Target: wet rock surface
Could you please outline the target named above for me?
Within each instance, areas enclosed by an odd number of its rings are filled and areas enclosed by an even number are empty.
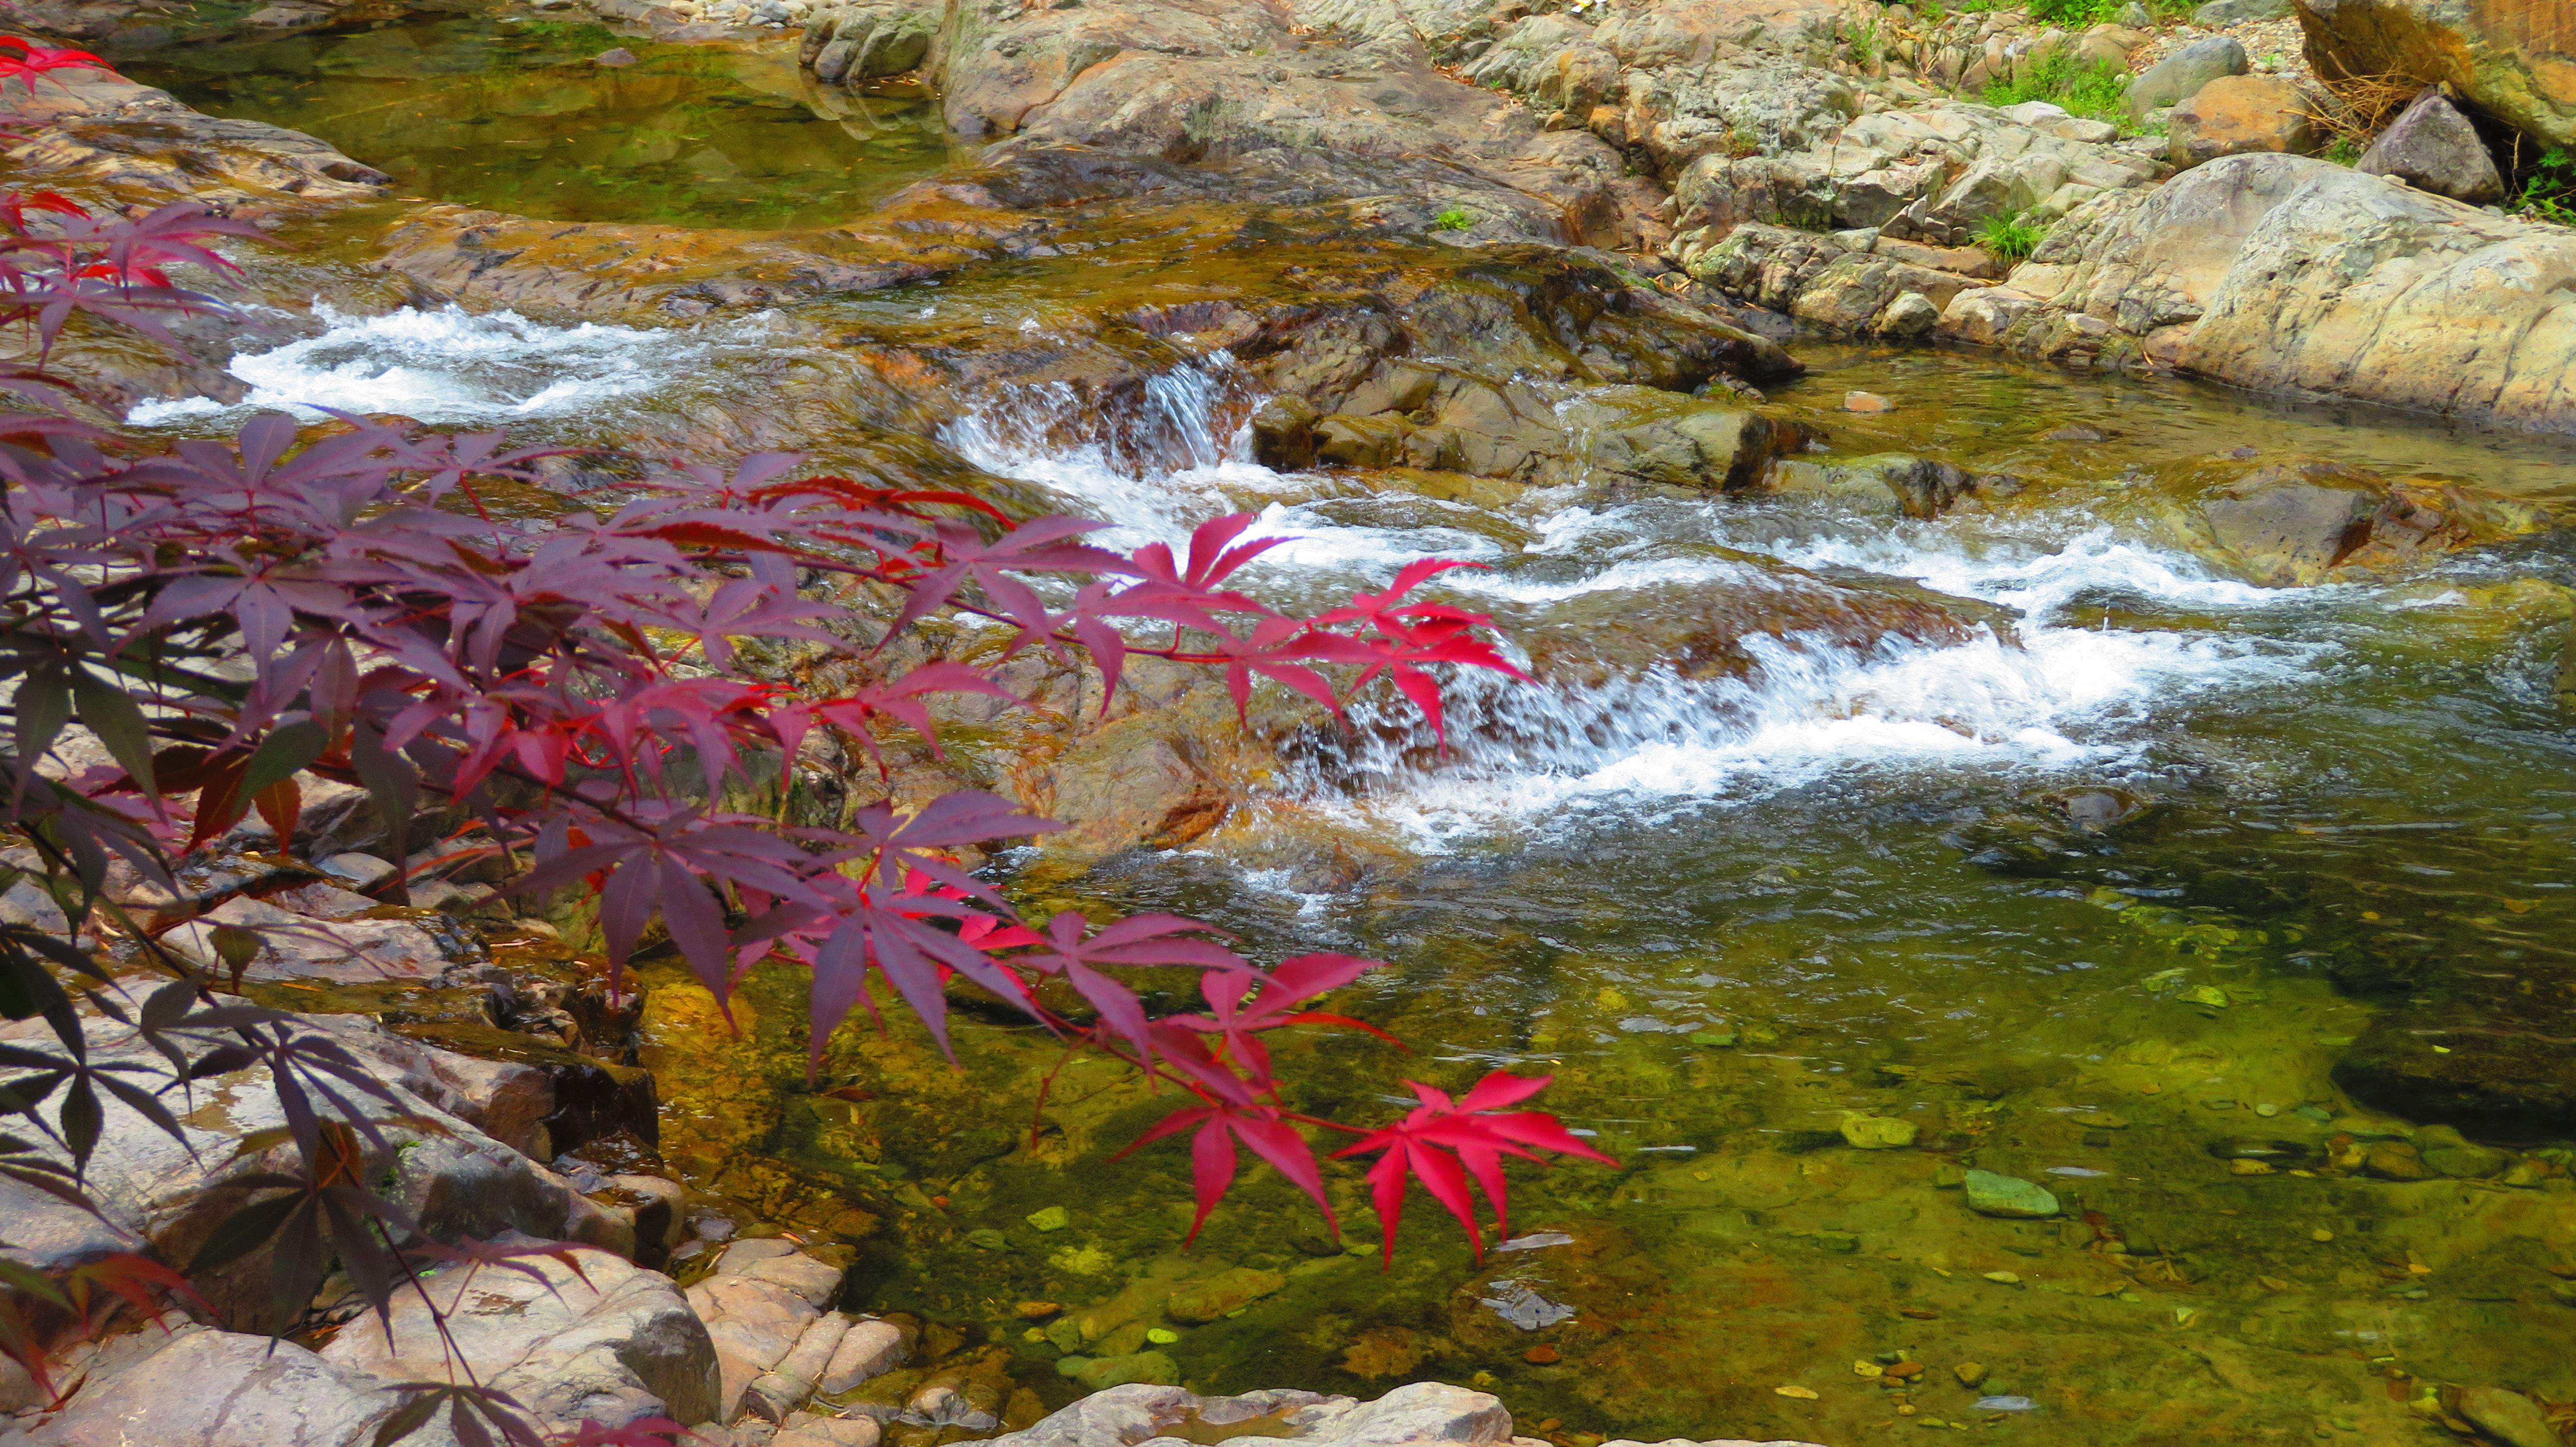
[[[343,203],[385,198],[392,178],[312,137],[261,123],[208,116],[180,104],[165,93],[105,72],[82,69],[51,72],[38,81],[13,79],[0,97],[0,114],[15,137],[7,156],[17,170],[56,185],[90,186],[121,200],[153,205],[189,199],[222,207],[254,200],[294,203]]]

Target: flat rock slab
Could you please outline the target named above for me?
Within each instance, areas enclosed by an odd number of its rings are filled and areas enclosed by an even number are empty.
[[[92,1379],[67,1409],[35,1430],[34,1439],[48,1447],[345,1447],[363,1441],[398,1402],[374,1377],[325,1360],[303,1347],[254,1335],[191,1328],[161,1348]]]

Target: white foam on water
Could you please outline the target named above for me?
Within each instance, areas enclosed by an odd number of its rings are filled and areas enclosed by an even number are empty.
[[[1718,547],[1820,572],[1871,572],[2022,612],[2017,633],[1938,645],[1890,635],[1869,646],[1822,636],[1751,634],[1737,641],[1755,664],[1742,678],[1684,679],[1663,670],[1585,690],[1557,690],[1466,672],[1449,689],[1449,753],[1438,756],[1408,706],[1373,697],[1354,708],[1362,743],[1335,767],[1368,782],[1357,803],[1319,786],[1309,803],[1357,813],[1422,850],[1604,810],[1647,820],[1715,802],[1752,800],[1851,770],[2069,769],[2137,757],[2157,711],[2219,691],[2281,687],[2311,673],[2329,646],[2234,635],[2089,626],[2068,611],[2076,600],[2118,595],[2201,609],[2257,609],[2315,591],[2254,588],[2088,520],[1871,524],[1868,535],[1757,539],[1741,500],[1564,508],[1522,525],[1536,537],[1515,551],[1470,528],[1357,526],[1333,521],[1319,504],[1267,501],[1253,535],[1291,536],[1262,566],[1382,582],[1409,561],[1441,555],[1495,566],[1445,575],[1442,586],[1460,594],[1537,607],[1593,593],[1757,585],[1777,577],[1764,565],[1712,553]],[[1071,389],[1034,389],[953,427],[948,439],[978,465],[1059,488],[1134,538],[1177,541],[1234,497],[1296,495],[1304,485],[1246,460],[1243,436],[1221,436],[1212,419],[1231,382],[1223,364],[1169,372],[1146,387],[1146,405],[1101,441],[1062,445],[1082,427]]]
[[[1975,549],[1962,548],[1955,533],[1918,525],[1871,538],[1819,537],[1764,549],[1793,566],[1857,568],[1913,580],[1942,592],[2003,604],[2039,618],[2056,614],[2081,593],[2115,593],[2198,607],[2262,607],[2309,595],[2314,591],[2264,588],[2214,576],[2195,559],[2167,553],[2118,536],[2112,528],[2097,525],[2059,538],[1995,540]]]
[[[701,329],[648,330],[586,323],[569,327],[546,326],[509,311],[474,314],[453,306],[427,312],[408,307],[375,316],[352,316],[317,302],[314,313],[328,325],[322,334],[234,357],[226,369],[251,388],[242,403],[227,405],[204,397],[145,400],[128,412],[132,426],[164,426],[248,411],[394,413],[435,424],[487,424],[576,413],[613,400],[659,393],[703,373],[708,354],[724,337]]]

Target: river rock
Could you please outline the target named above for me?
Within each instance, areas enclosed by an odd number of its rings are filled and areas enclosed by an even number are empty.
[[[1060,1369],[1070,1368],[1068,1375],[1086,1390],[1095,1392],[1123,1386],[1142,1384],[1169,1386],[1178,1384],[1180,1369],[1169,1355],[1159,1350],[1145,1350],[1127,1354],[1094,1358],[1066,1357],[1059,1364]]]
[[[2188,101],[2210,82],[2224,77],[2243,76],[2250,70],[2250,60],[2241,42],[2230,36],[2217,36],[2189,43],[2137,76],[2129,88],[2128,103],[2133,118],[2142,121],[2154,110]]]
[[[2193,24],[2205,28],[2217,28],[2283,18],[2291,13],[2291,0],[2208,0],[2193,12]]]
[[[1736,295],[1753,296],[1741,279],[1712,274],[1701,257],[1732,239],[1749,222],[1805,233],[1875,228],[1883,238],[1955,245],[1971,240],[1976,227],[1990,217],[2033,210],[2057,214],[2095,195],[2146,185],[2158,174],[2155,162],[2119,149],[2104,123],[2070,117],[2058,108],[2010,113],[1962,102],[1947,101],[1867,113],[1802,145],[1742,155],[1723,149],[1695,153],[1672,174],[1677,235],[1671,254],[1694,278]],[[1872,313],[1900,290],[1917,290],[1944,305],[1958,287],[1910,281],[1879,296]],[[1941,269],[1925,255],[1898,253],[1880,257]],[[1767,253],[1780,250],[1774,237],[1761,248]],[[1820,250],[1815,265],[1832,259]],[[1786,302],[1763,303],[1785,311]]]
[[[2019,489],[2018,481],[2005,475],[1972,473],[1954,464],[1904,453],[1887,453],[1832,464],[1786,459],[1764,474],[1764,490],[1786,494],[1817,493],[1868,511],[1886,511],[1922,521],[1941,516],[1968,500],[1982,496],[2010,496]]]
[[[2276,76],[2237,75],[2216,77],[2172,110],[2169,122],[2168,158],[2177,169],[2188,169],[2223,156],[2262,152],[2310,153],[2317,148],[2319,131],[2297,84]]]
[[[1898,1149],[1912,1146],[1918,1138],[1919,1128],[1911,1122],[1891,1118],[1861,1115],[1843,1117],[1838,1129],[1845,1141],[1855,1148],[1870,1150]]]
[[[2524,1394],[2491,1387],[2470,1387],[2460,1395],[2459,1413],[2486,1436],[2507,1447],[2561,1447],[2563,1441],[2540,1404]]]
[[[131,1339],[140,1351],[113,1359],[95,1373],[67,1409],[44,1424],[35,1440],[47,1447],[349,1447],[364,1442],[399,1403],[380,1379],[333,1363],[295,1343],[183,1324],[167,1336],[148,1329]]]
[[[2514,1160],[2508,1152],[2468,1142],[2455,1126],[2444,1124],[2424,1126],[2414,1134],[2413,1141],[2425,1164],[2438,1174],[2454,1178],[2485,1178],[2501,1174]]]
[[[2057,1215],[2060,1207],[2056,1197],[2049,1191],[2028,1180],[1972,1168],[1966,1173],[1965,1184],[1967,1202],[1972,1209],[1984,1215],[2013,1218],[2045,1218]]]
[[[2404,75],[2426,84],[2446,84],[2483,112],[2555,146],[2576,145],[2576,35],[2568,32],[2563,8],[2552,0],[2496,0],[2467,5],[2454,0],[2296,0],[2294,11],[2304,31],[2306,56],[2315,73],[2327,78]]]
[[[2394,176],[2417,188],[2475,205],[2503,199],[2506,185],[2487,146],[2467,117],[2436,87],[2427,87],[2375,140],[2354,168],[2366,174]]]
[[[464,1356],[479,1380],[511,1393],[549,1431],[570,1431],[589,1419],[614,1427],[648,1416],[668,1416],[687,1425],[708,1421],[716,1413],[720,1385],[716,1349],[707,1329],[669,1278],[596,1251],[578,1252],[579,1268],[552,1257],[522,1258],[528,1270],[448,1270],[429,1279],[427,1291],[446,1315],[444,1339],[418,1293],[397,1293],[389,1321],[370,1310],[348,1324],[319,1354],[326,1362],[387,1381],[448,1380],[448,1343]]]
[[[8,157],[16,171],[58,185],[73,180],[100,187],[123,199],[156,205],[178,200],[209,202],[263,200],[275,203],[339,203],[381,199],[392,178],[310,136],[253,120],[209,117],[154,89],[101,69],[49,71],[37,85],[21,79],[0,90],[0,124],[16,139]]]
[[[2309,459],[2285,463],[2223,462],[2198,465],[2166,483],[2175,501],[2162,515],[2182,543],[2248,581],[2270,587],[2314,585],[2339,570],[2389,570],[2467,548],[2536,532],[2548,524],[2548,514],[2536,505],[2443,479],[2394,479],[2329,461]]]
[[[849,1318],[828,1310],[809,1323],[786,1354],[747,1386],[743,1400],[758,1416],[773,1422],[783,1421],[789,1413],[813,1395],[850,1326]]]
[[[939,5],[888,3],[884,0],[864,0],[808,15],[800,48],[800,61],[826,84],[843,84],[902,74],[923,65],[943,13]]]
[[[816,1384],[818,1391],[835,1397],[900,1365],[907,1355],[904,1333],[888,1321],[864,1320],[854,1322],[840,1339],[828,1365]]]
[[[1990,639],[2011,647],[2015,634],[2010,612],[1899,581],[1826,578],[1761,559],[1685,556],[1673,559],[1680,575],[1661,585],[1588,592],[1542,604],[1500,603],[1493,608],[1498,622],[1528,653],[1533,676],[1550,687],[1586,691],[1664,671],[1685,679],[1745,678],[1768,666],[1805,667],[1832,657],[1853,666],[1884,653],[1893,640],[1941,648]]]
[[[250,1173],[276,1170],[287,1145],[236,1157],[241,1138],[284,1124],[283,1109],[265,1070],[251,1067],[197,1083],[197,1108],[182,1117],[187,1139],[176,1141],[112,1099],[103,1099],[105,1129],[88,1177],[97,1217],[13,1181],[0,1181],[0,1205],[12,1223],[8,1238],[19,1261],[48,1270],[65,1270],[106,1251],[148,1248],[166,1260],[185,1262],[240,1203],[225,1182]],[[367,1162],[368,1177],[440,1240],[465,1235],[488,1239],[512,1229],[540,1239],[578,1241],[625,1255],[633,1253],[632,1217],[585,1200],[562,1177],[474,1127],[462,1112],[495,1109],[494,1101],[476,1107],[460,1084],[494,1078],[438,1058],[437,1051],[391,1036],[361,1017],[310,1017],[306,1028],[336,1041],[391,1089],[400,1108],[423,1122],[381,1127],[392,1154]],[[233,1325],[266,1328],[273,1313],[264,1248],[194,1283]],[[88,1054],[92,1061],[164,1065],[162,1058],[119,1025],[91,1020]],[[50,1043],[39,1021],[0,1028],[0,1038],[23,1044]]]
[[[1961,292],[1945,311],[1943,333],[2068,362],[2173,367],[2258,390],[2368,401],[2507,426],[2563,429],[2576,411],[2576,297],[2552,278],[2576,276],[2576,231],[2511,220],[2315,159],[2268,154],[2227,157],[2196,168],[2152,192],[2106,194],[2069,215],[2003,286]]]
[[[1015,149],[1079,146],[1252,173],[1283,175],[1348,196],[1408,200],[1422,230],[1444,211],[1465,211],[1484,236],[1615,245],[1655,230],[1653,189],[1631,185],[1618,153],[1585,130],[1545,130],[1531,111],[1440,73],[1411,33],[1295,30],[1289,7],[1214,0],[1132,0],[1119,6],[1033,7],[981,0],[956,8],[930,53],[951,128],[971,137],[1016,134]]]

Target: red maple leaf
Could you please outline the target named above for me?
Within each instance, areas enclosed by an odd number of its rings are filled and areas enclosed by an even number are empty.
[[[1404,1081],[1422,1103],[1395,1125],[1371,1133],[1334,1154],[1337,1158],[1383,1151],[1368,1173],[1384,1234],[1383,1259],[1389,1265],[1409,1177],[1418,1176],[1431,1195],[1462,1223],[1480,1261],[1483,1248],[1470,1188],[1471,1178],[1496,1211],[1497,1233],[1508,1234],[1507,1186],[1500,1167],[1503,1155],[1539,1160],[1539,1151],[1572,1155],[1613,1166],[1617,1163],[1578,1139],[1554,1117],[1538,1111],[1506,1112],[1498,1110],[1534,1095],[1552,1083],[1552,1076],[1518,1077],[1497,1070],[1460,1099],[1412,1081]]]

